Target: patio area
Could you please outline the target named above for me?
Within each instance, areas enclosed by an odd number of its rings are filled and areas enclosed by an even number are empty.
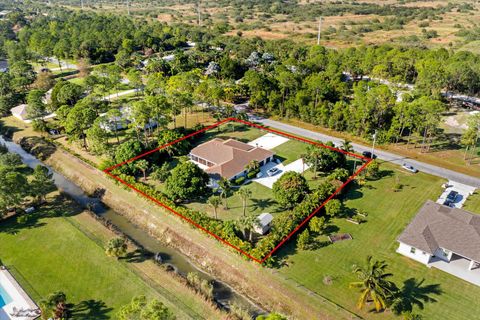
[[[289,171],[293,171],[298,173],[302,173],[308,169],[309,165],[303,163],[303,159],[299,159],[289,164],[284,166],[282,163],[278,164],[277,162],[271,162],[261,167],[262,177],[253,179],[253,181],[257,182],[271,189],[276,181],[285,173]],[[280,172],[273,176],[268,176],[267,171],[274,167],[278,168]]]
[[[433,257],[431,261],[428,265],[430,267],[434,267],[462,279],[475,285],[480,286],[480,267],[469,271],[470,260],[464,258],[454,254],[450,262],[447,262],[435,257]]]

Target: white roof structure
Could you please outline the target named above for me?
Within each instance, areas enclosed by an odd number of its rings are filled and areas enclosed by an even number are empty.
[[[257,219],[259,224],[263,227],[267,226],[268,225],[272,222],[273,218],[273,216],[269,213],[263,213],[259,215]]]
[[[15,107],[10,110],[13,116],[23,121],[24,120],[28,119],[27,110],[27,104],[22,104]]]

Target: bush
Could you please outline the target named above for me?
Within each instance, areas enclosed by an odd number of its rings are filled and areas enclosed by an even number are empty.
[[[251,179],[255,178],[258,173],[258,171],[251,171],[247,173],[247,178]]]
[[[243,176],[241,177],[240,177],[234,180],[234,184],[237,185],[241,185],[245,182],[246,178]]]
[[[297,241],[297,248],[301,250],[306,250],[309,248],[310,240],[311,242],[310,234],[307,228],[298,236]]]

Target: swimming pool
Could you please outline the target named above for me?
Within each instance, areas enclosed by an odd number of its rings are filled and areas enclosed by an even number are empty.
[[[0,308],[1,308],[6,305],[13,301],[9,294],[8,294],[4,288],[0,285]]]

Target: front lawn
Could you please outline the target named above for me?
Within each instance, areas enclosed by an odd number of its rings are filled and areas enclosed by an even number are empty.
[[[406,173],[395,166],[383,163],[382,168],[387,176],[377,181],[370,181],[362,188],[349,190],[345,204],[349,208],[357,208],[368,213],[367,222],[360,225],[351,224],[343,219],[335,219],[329,230],[334,233],[350,233],[354,240],[338,242],[312,251],[297,251],[294,240],[280,250],[279,255],[285,259],[286,266],[279,268],[280,273],[296,282],[344,307],[370,319],[396,318],[389,312],[377,314],[358,310],[355,305],[359,292],[348,288],[349,283],[357,279],[352,273],[352,264],[364,263],[366,255],[373,255],[375,259],[386,260],[389,266],[388,270],[394,274],[394,280],[399,287],[412,284],[420,286],[411,290],[418,295],[422,291],[438,302],[425,303],[425,310],[414,309],[426,319],[472,319],[472,314],[480,314],[480,288],[434,268],[430,269],[395,252],[398,246],[396,239],[427,199],[436,200],[442,191],[441,185],[444,181],[439,178],[421,173],[415,174]],[[443,292],[439,295],[432,293],[428,285],[435,285]],[[402,191],[394,192],[392,186],[397,182],[403,185]]]
[[[301,158],[302,155],[306,153],[309,144],[299,141],[292,139],[272,149],[272,151],[276,153],[277,157],[281,160],[283,165],[286,165],[297,160]]]

